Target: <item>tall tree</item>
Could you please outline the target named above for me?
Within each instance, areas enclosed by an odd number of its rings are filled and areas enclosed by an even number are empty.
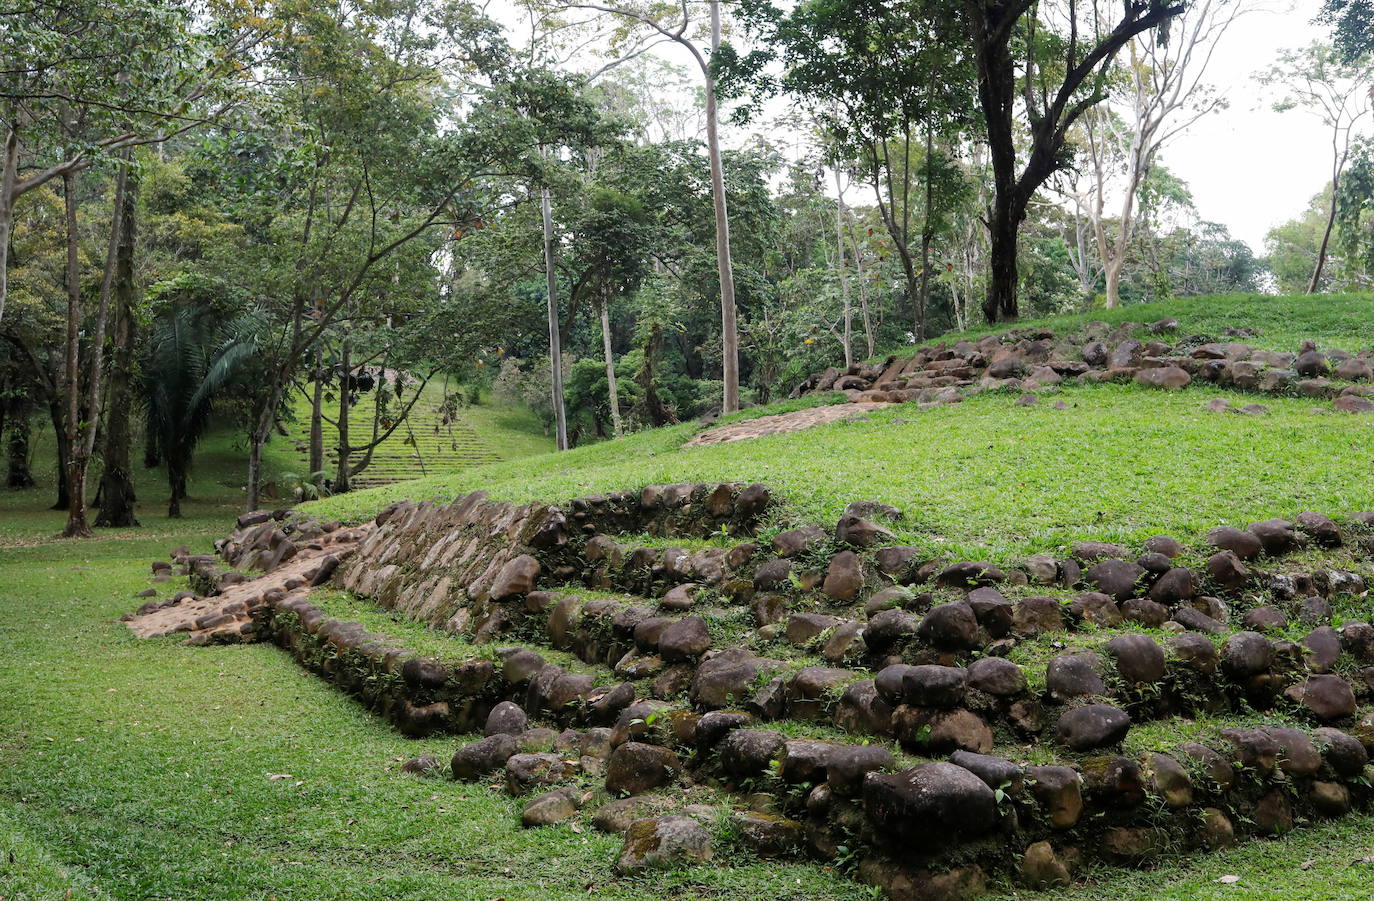
[[[0,317],[3,321],[8,291],[7,262],[16,201],[46,184],[90,167],[98,158],[135,146],[162,143],[211,121],[238,102],[253,79],[252,58],[266,31],[276,27],[277,20],[260,15],[254,3],[216,5],[211,14],[190,0],[69,0],[65,2],[21,4],[0,13],[0,128],[3,132],[3,150],[0,154]],[[79,135],[72,132],[73,123],[81,126]]]
[[[646,2],[594,3],[573,1],[561,5],[611,16],[616,20],[619,32],[612,41],[612,49],[619,54],[616,61],[627,60],[638,56],[655,43],[670,42],[682,47],[700,70],[704,85],[706,135],[715,228],[716,257],[721,309],[722,397],[723,413],[739,410],[739,343],[735,286],[725,172],[719,134],[719,119],[716,75],[710,61],[720,50],[722,41],[721,0],[679,0],[672,4]]]
[[[753,105],[742,108],[745,116],[757,110],[765,97],[782,93],[811,107],[813,114],[834,140],[838,158],[859,160],[859,169],[872,187],[879,211],[899,259],[911,309],[912,332],[919,341],[925,338],[930,246],[942,223],[939,207],[949,196],[944,178],[954,171],[940,161],[936,147],[968,124],[962,112],[972,103],[972,71],[966,50],[949,38],[950,18],[946,4],[905,0],[828,0],[798,5],[785,12],[770,0],[747,0],[741,7],[741,18],[762,47],[740,57],[732,46],[721,53],[716,64],[731,94],[752,93]]]
[[[582,212],[571,223],[570,253],[564,258],[570,284],[569,305],[574,308],[584,296],[591,301],[599,319],[613,431],[618,437],[623,429],[617,389],[610,312],[611,305],[631,294],[649,273],[655,240],[660,236],[642,202],[616,189],[593,185],[581,202]]]
[[[1104,18],[1104,8],[1096,3],[1082,8],[1075,0],[1043,6],[1035,0],[964,0],[963,8],[977,74],[979,100],[986,128],[993,175],[993,191],[987,221],[990,238],[988,291],[982,309],[989,322],[1018,317],[1018,233],[1035,192],[1067,162],[1063,151],[1068,131],[1082,115],[1107,97],[1109,67],[1121,49],[1136,37],[1181,15],[1187,6],[1184,0],[1124,0],[1117,19]],[[1030,138],[1023,165],[1018,160],[1016,121],[1018,105],[1018,91]],[[1160,30],[1159,40],[1167,39],[1168,31]]]
[[[115,212],[119,218],[113,275],[113,292],[112,355],[105,402],[105,418],[101,458],[103,465],[99,495],[101,499],[100,512],[94,524],[98,527],[125,527],[138,525],[134,507],[136,499],[132,476],[132,442],[131,415],[134,405],[136,339],[138,318],[134,264],[138,174],[131,171],[127,176],[122,202]]]
[[[188,481],[195,449],[213,425],[216,406],[228,395],[230,386],[256,360],[263,324],[261,317],[246,313],[224,321],[210,306],[170,297],[153,321],[143,371],[150,439],[155,442],[167,474],[169,486],[168,517],[181,517],[181,502],[187,497]]]
[[[1342,177],[1361,123],[1370,115],[1369,92],[1374,89],[1374,70],[1369,59],[1360,57],[1348,62],[1330,45],[1317,42],[1300,49],[1281,52],[1278,62],[1260,76],[1261,84],[1278,88],[1283,94],[1273,107],[1280,111],[1301,109],[1316,117],[1329,131],[1331,188],[1325,225],[1307,290],[1309,294],[1316,292],[1327,260],[1332,232],[1336,221]]]
[[[1128,44],[1120,93],[1126,116],[1118,119],[1106,103],[1085,113],[1079,123],[1092,173],[1089,201],[1083,205],[1090,213],[1094,243],[1105,280],[1105,307],[1112,308],[1120,305],[1120,285],[1135,227],[1139,191],[1164,144],[1200,119],[1222,107],[1224,99],[1204,81],[1217,46],[1236,19],[1247,9],[1246,0],[1194,0],[1188,10],[1171,24],[1167,43],[1138,36]],[[1113,194],[1118,200],[1114,233],[1108,223],[1107,204]]]

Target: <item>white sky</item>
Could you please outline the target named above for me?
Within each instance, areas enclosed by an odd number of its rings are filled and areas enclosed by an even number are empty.
[[[1329,29],[1311,24],[1321,0],[1297,0],[1283,12],[1254,11],[1238,19],[1217,48],[1208,79],[1226,93],[1230,107],[1201,120],[1162,151],[1162,161],[1190,185],[1200,218],[1225,224],[1234,236],[1245,240],[1258,253],[1262,253],[1265,233],[1272,227],[1297,216],[1329,178],[1330,155],[1329,134],[1311,115],[1299,110],[1277,113],[1272,110],[1273,99],[1254,82],[1253,73],[1272,65],[1277,51],[1329,38]]]

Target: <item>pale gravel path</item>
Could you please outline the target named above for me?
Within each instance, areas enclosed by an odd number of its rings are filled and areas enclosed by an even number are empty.
[[[870,402],[854,402],[837,404],[771,415],[706,430],[693,437],[685,446],[698,446],[745,440],[764,436],[798,431],[819,425],[856,417],[891,405],[886,403]]]

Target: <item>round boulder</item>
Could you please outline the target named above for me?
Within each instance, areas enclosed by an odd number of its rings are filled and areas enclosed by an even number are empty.
[[[967,679],[967,671],[961,668],[932,665],[911,666],[902,677],[903,694],[907,703],[916,706],[948,709],[959,706],[963,701]]]
[[[931,609],[917,628],[917,635],[937,648],[944,650],[972,650],[982,647],[976,616],[970,604],[959,602],[938,605]]]
[[[1106,644],[1106,650],[1115,660],[1118,671],[1127,682],[1135,684],[1152,684],[1162,679],[1165,672],[1165,655],[1163,650],[1155,641],[1144,635],[1136,633],[1126,633],[1115,637]]]
[[[659,746],[630,741],[620,745],[611,754],[606,767],[605,785],[609,793],[617,796],[642,794],[671,783],[681,768],[678,758],[672,751]]]
[[[1118,708],[1109,705],[1095,704],[1070,710],[1061,715],[1057,725],[1057,734],[1060,741],[1074,751],[1086,751],[1117,744],[1123,740],[1131,724],[1130,716]]]
[[[870,821],[883,824],[885,833],[893,842],[944,843],[984,834],[996,824],[997,804],[993,790],[969,770],[947,762],[931,762],[894,774],[871,773],[864,782],[864,807]]]

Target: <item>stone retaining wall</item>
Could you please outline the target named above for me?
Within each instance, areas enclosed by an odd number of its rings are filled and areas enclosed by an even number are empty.
[[[901,770],[888,745],[787,738],[762,726],[759,711],[710,710],[637,700],[631,685],[597,686],[594,679],[547,663],[533,650],[509,646],[460,662],[438,663],[358,625],[329,618],[300,591],[272,599],[259,632],[290,650],[303,664],[360,698],[408,734],[484,729],[488,737],[458,749],[449,772],[467,780],[501,773],[517,795],[553,788],[584,773],[604,774],[607,791],[615,796],[644,794],[669,787],[684,768],[723,787],[749,794],[771,791],[780,802],[775,815],[747,817],[746,838],[762,853],[805,853],[821,860],[834,860],[842,843],[869,848],[857,872],[897,897],[953,897],[973,894],[989,875],[1011,875],[1034,886],[1061,882],[1090,858],[1134,865],[1170,851],[1223,847],[1242,837],[1282,835],[1298,821],[1339,815],[1371,799],[1365,772],[1371,727],[1356,729],[1364,742],[1339,729],[1239,728],[1223,732],[1228,748],[1184,744],[1181,754],[1128,757],[1108,752],[1050,765],[1023,766],[999,757],[962,751]],[[530,725],[533,720],[580,728],[553,730]],[[929,684],[907,679],[907,684],[929,694]]]
[[[1374,348],[1354,354],[1339,350],[1320,351],[1310,340],[1293,353],[1261,350],[1241,340],[1219,340],[1199,335],[1177,338],[1178,322],[1169,318],[1147,326],[1127,321],[1114,327],[1102,322],[1089,323],[1081,331],[1063,336],[1046,329],[1021,329],[972,341],[943,342],[919,347],[909,356],[891,356],[876,364],[856,364],[844,370],[833,367],[811,375],[793,390],[792,395],[840,390],[853,402],[949,404],[985,390],[1033,392],[1071,382],[1133,381],[1147,387],[1178,389],[1195,382],[1252,392],[1309,397],[1330,402],[1333,410],[1352,413],[1374,413]],[[1234,338],[1252,337],[1245,329],[1236,331]],[[1134,337],[1145,328],[1149,341]]]
[[[1195,548],[1159,535],[1135,550],[1091,541],[1003,568],[987,562],[939,559],[897,542],[902,513],[879,502],[852,503],[832,530],[811,525],[755,537],[772,498],[762,485],[668,485],[552,505],[495,503],[478,492],[450,504],[397,504],[356,530],[250,513],[219,547],[227,563],[271,570],[257,581],[187,558],[185,570],[244,611],[254,622],[235,631],[240,640],[271,639],[410,735],[483,730],[487,737],[459,749],[449,768],[455,778],[502,776],[514,794],[536,793],[524,812],[528,825],[575,815],[576,799],[560,783],[602,777],[609,795],[637,797],[667,791],[685,774],[745,795],[771,794],[772,812],[734,812],[740,836],[760,853],[806,853],[833,863],[843,847],[861,850],[856,874],[900,898],[964,897],[993,877],[1041,885],[1065,881],[1086,860],[1139,864],[1167,851],[1224,845],[1244,835],[1279,835],[1304,820],[1337,815],[1370,799],[1365,763],[1374,738],[1374,627],[1346,616],[1336,628],[1332,605],[1358,610],[1374,577],[1374,513],[1337,520],[1312,512],[1213,531]],[[393,638],[329,617],[310,599],[310,586],[332,576],[333,584],[372,598],[395,614],[471,640],[443,660],[423,656]],[[1256,720],[1258,710],[1272,717],[1266,724],[1222,730],[1210,741],[1124,754],[1123,742],[1141,721],[1202,714]],[[679,816],[630,830],[620,868],[632,868],[640,843],[692,834],[690,857],[710,850]],[[819,738],[789,738],[769,724],[783,720],[814,725]],[[584,666],[550,664],[537,647],[573,654]],[[141,620],[211,600],[156,603]],[[1032,741],[1040,750],[1034,767],[1009,758]],[[1017,663],[1027,649],[1044,651],[1039,663]]]

